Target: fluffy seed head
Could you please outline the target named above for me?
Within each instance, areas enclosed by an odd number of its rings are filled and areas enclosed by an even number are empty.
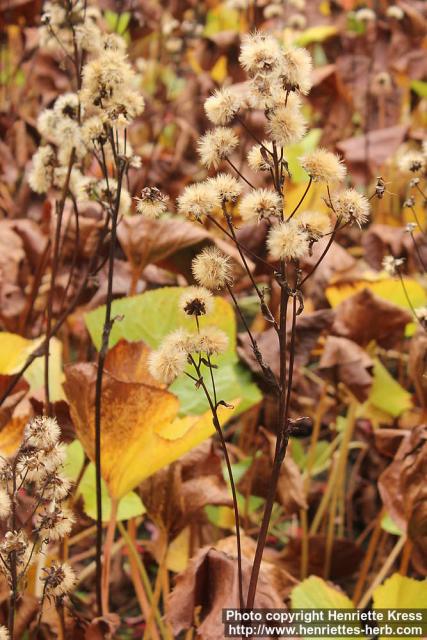
[[[220,204],[217,195],[211,183],[206,182],[197,183],[187,186],[177,201],[178,212],[183,215],[192,217],[198,220],[204,215],[208,215],[221,205]]]
[[[188,287],[181,296],[179,302],[180,309],[187,315],[196,317],[210,313],[213,309],[213,303],[214,305],[213,297],[210,291],[204,287]]]
[[[151,353],[148,360],[149,372],[154,378],[163,384],[170,385],[184,370],[187,363],[187,355],[181,348],[171,349],[170,345],[162,346],[159,349]]]
[[[58,97],[54,105],[54,111],[57,116],[61,118],[70,118],[76,120],[78,119],[79,107],[79,99],[78,94],[74,93],[67,93]]]
[[[28,181],[29,185],[34,192],[42,194],[47,192],[52,185],[53,179],[53,170],[55,162],[55,154],[53,148],[49,145],[45,145],[39,147],[32,159],[32,166],[28,176]]]
[[[337,155],[321,148],[319,148],[307,154],[300,159],[301,165],[313,180],[319,182],[328,182],[326,183],[341,181],[345,178],[346,172],[346,167]]]
[[[192,264],[192,270],[195,280],[202,286],[212,290],[224,288],[228,284],[232,282],[232,271],[229,257],[224,255],[216,246],[206,248],[193,259]]]
[[[224,127],[219,127],[207,132],[199,141],[198,146],[198,150],[202,164],[208,168],[216,168],[220,165],[221,161],[229,157],[238,145],[238,138],[232,129]]]
[[[270,231],[267,240],[267,244],[271,257],[275,260],[282,260],[298,259],[309,253],[309,237],[305,230],[301,228],[297,221],[292,219],[288,222],[279,223],[273,226]]]
[[[230,175],[225,173],[219,173],[214,177],[208,178],[207,182],[211,185],[215,192],[217,199],[221,202],[234,204],[237,200],[243,189],[237,179]]]
[[[53,510],[46,510],[40,513],[37,519],[37,531],[42,539],[49,541],[54,541],[61,540],[70,533],[75,520],[73,513],[68,508],[62,507],[57,507]]]
[[[253,145],[248,154],[248,165],[255,171],[267,171],[273,166],[272,157],[268,152],[259,145]],[[271,152],[273,151],[273,146],[271,142],[267,140],[263,140],[263,146]]]
[[[48,474],[44,479],[42,478],[39,483],[39,492],[43,499],[54,501],[60,501],[65,499],[69,495],[71,488],[71,482],[67,477],[62,474]]]
[[[267,126],[267,130],[274,141],[280,146],[286,146],[300,141],[306,133],[307,124],[301,112],[299,100],[292,93],[289,97],[287,106],[282,105],[278,106],[271,114]]]
[[[382,262],[382,266],[386,273],[391,276],[395,276],[397,272],[399,267],[404,264],[404,258],[396,258],[390,255],[388,255],[383,258]]]
[[[177,350],[181,350],[186,354],[191,353],[194,349],[194,335],[185,330],[186,329],[179,328],[166,336],[162,342],[162,349],[174,351]]]
[[[240,64],[250,77],[260,74],[270,74],[277,66],[281,51],[280,46],[277,40],[271,36],[257,31],[256,33],[243,36],[240,56],[239,57]]]
[[[4,489],[0,488],[0,520],[4,520],[9,516],[11,505],[10,499],[8,494]]]
[[[362,8],[357,11],[356,10],[355,16],[358,21],[363,22],[374,22],[376,19],[376,15],[374,11],[368,8]]]
[[[214,125],[226,125],[230,123],[239,109],[239,100],[234,92],[227,88],[215,90],[217,91],[205,101],[204,108],[207,116]]]
[[[306,211],[297,216],[297,221],[303,229],[307,232],[311,239],[318,239],[331,231],[331,222],[329,216],[325,213],[314,211]]]
[[[368,199],[363,195],[352,188],[343,191],[335,196],[332,201],[336,215],[341,218],[343,222],[354,222],[359,226],[361,226],[368,220],[370,211],[370,205]]]
[[[283,53],[280,64],[280,80],[285,90],[292,91],[298,90],[301,94],[306,94],[310,91],[312,84],[312,61],[309,52],[303,48],[293,48]]]
[[[24,432],[24,438],[27,444],[36,448],[47,449],[55,445],[59,439],[60,433],[60,428],[57,422],[56,418],[45,416],[37,416],[30,421],[26,426]]]
[[[10,640],[10,636],[8,631],[6,627],[2,625],[0,627],[0,640]]]
[[[146,187],[142,190],[140,198],[134,198],[137,202],[136,209],[137,212],[145,217],[152,219],[158,218],[163,213],[167,210],[167,202],[168,198],[156,187]]]
[[[44,588],[47,596],[61,597],[72,591],[76,581],[76,577],[74,571],[68,563],[59,564],[53,561],[49,568],[43,569],[44,575],[40,578],[44,583],[45,587]]]
[[[386,16],[391,19],[402,20],[404,17],[404,11],[397,5],[392,5],[387,8],[386,12]]]
[[[401,171],[408,173],[410,172],[415,173],[421,173],[425,170],[426,166],[426,160],[424,156],[421,152],[415,151],[409,151],[400,158],[398,165]]]
[[[228,337],[225,332],[215,327],[211,326],[202,329],[196,338],[195,351],[205,353],[208,355],[218,355],[225,352],[228,346]]]
[[[264,218],[268,218],[271,216],[280,216],[283,208],[283,203],[281,198],[275,191],[268,189],[257,189],[246,194],[241,200],[239,206],[239,211],[242,218],[245,222],[257,222]]]

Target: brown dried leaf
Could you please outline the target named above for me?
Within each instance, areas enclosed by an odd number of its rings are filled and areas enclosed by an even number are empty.
[[[363,346],[374,340],[383,347],[388,348],[402,338],[406,325],[413,320],[409,312],[377,296],[368,289],[364,289],[340,303],[335,309],[335,317],[332,329],[333,333],[351,340]]]
[[[372,360],[364,350],[354,342],[345,338],[333,336],[329,336],[325,343],[324,350],[319,363],[319,370],[324,371],[332,380],[336,385],[340,382],[344,383],[355,396],[361,402],[367,399],[372,383],[373,378],[369,371],[373,364]]]

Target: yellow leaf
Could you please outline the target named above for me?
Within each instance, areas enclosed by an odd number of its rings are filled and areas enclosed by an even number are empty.
[[[323,199],[327,194],[325,187],[319,183],[312,183],[312,184],[304,200],[300,210],[308,209],[323,212],[328,212],[328,210]],[[307,182],[303,183],[295,184],[290,185],[286,192],[285,207],[285,211],[286,215],[290,215],[301,199],[307,187]]]
[[[338,30],[336,26],[330,25],[319,25],[317,26],[311,27],[302,32],[296,40],[296,44],[300,46],[305,46],[311,43],[316,42],[322,42],[338,34]]]
[[[178,398],[166,390],[143,383],[119,380],[105,370],[103,378],[101,419],[102,423],[101,449],[102,453],[102,474],[112,497],[120,498],[136,487],[142,481],[208,438],[214,431],[210,411],[201,416],[177,417],[179,406]],[[64,387],[70,406],[71,415],[78,435],[89,457],[94,461],[95,413],[95,389],[97,366],[91,363],[83,363],[67,367]],[[220,406],[219,415],[230,416],[230,411]]]
[[[225,55],[221,55],[213,67],[210,73],[212,79],[219,84],[222,84],[227,76],[228,65],[227,64],[227,58]]]
[[[0,374],[5,375],[12,375],[18,372],[26,362],[29,356],[34,353],[44,340],[44,335],[34,340],[29,340],[17,334],[5,332],[0,332]],[[55,402],[64,398],[62,387],[63,376],[62,365],[62,344],[58,339],[53,337],[50,341],[49,388],[51,401]],[[37,357],[24,373],[24,377],[30,385],[31,391],[36,391],[44,388],[44,357]]]
[[[425,609],[427,600],[427,579],[421,580],[417,580],[396,573],[375,589],[373,593],[373,601],[374,609]],[[425,633],[425,625],[421,622],[412,622],[405,625],[407,628],[418,626],[422,626]],[[396,631],[396,625],[402,626],[402,621],[398,622],[391,620],[385,622]],[[414,640],[421,635],[416,636],[404,636],[410,640]],[[392,636],[388,635],[386,636],[379,636],[381,640]]]
[[[19,335],[6,332],[0,332],[0,374],[5,375],[12,375],[18,372],[26,362],[28,358],[37,348],[43,341],[43,337],[33,340],[29,340]]]
[[[330,286],[326,290],[326,295],[328,300],[332,307],[335,307],[347,298],[364,289],[368,289],[378,296],[398,306],[407,309],[411,309],[406,297],[402,285],[398,279],[371,272],[367,272],[362,279],[349,283],[340,283]],[[427,295],[423,288],[416,280],[409,278],[404,278],[405,287],[412,304],[415,308],[423,306],[427,303]]]
[[[176,573],[180,573],[186,569],[188,564],[190,549],[190,527],[185,527],[169,545],[167,550],[166,563],[167,569]]]

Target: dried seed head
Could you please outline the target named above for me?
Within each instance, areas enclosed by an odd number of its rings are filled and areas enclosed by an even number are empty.
[[[162,347],[165,351],[169,350],[173,352],[177,350],[184,352],[186,355],[194,351],[194,335],[183,329],[179,328],[166,336],[162,342]]]
[[[297,221],[302,228],[307,232],[311,239],[317,240],[331,231],[331,224],[330,217],[325,213],[314,211],[306,211],[297,216]]]
[[[46,510],[40,513],[37,518],[36,531],[39,534],[40,538],[46,541],[56,541],[61,539],[70,533],[75,520],[74,516],[68,508],[58,507],[50,511]]]
[[[65,499],[69,495],[71,488],[71,482],[68,478],[61,474],[54,474],[48,474],[39,480],[37,491],[38,493],[43,500],[50,501],[60,501]]]
[[[229,257],[224,255],[216,246],[206,248],[193,259],[192,264],[192,270],[195,280],[202,286],[212,290],[221,289],[232,282],[232,271]]]
[[[368,199],[363,195],[352,188],[338,193],[332,200],[333,207],[336,214],[344,222],[355,222],[360,227],[368,220],[370,211],[370,205]]]
[[[204,215],[210,215],[220,204],[215,191],[210,183],[204,182],[187,186],[182,194],[178,199],[177,203],[178,207],[178,212],[183,215],[193,217],[198,220]]]
[[[309,238],[307,233],[300,226],[297,221],[292,219],[288,222],[279,223],[273,226],[270,231],[267,240],[267,244],[271,257],[275,260],[281,260],[298,259],[309,253]]]
[[[2,625],[0,627],[0,640],[10,640],[10,636],[8,631],[6,627]]]
[[[200,138],[198,145],[198,150],[202,164],[208,168],[216,168],[220,165],[221,161],[229,157],[238,145],[238,138],[232,129],[224,127],[218,127],[210,131]]]
[[[271,154],[273,150],[273,146],[271,142],[267,140],[263,140],[263,147],[260,145],[253,145],[248,154],[248,165],[255,171],[268,171],[273,165],[272,156],[268,152],[269,150]]]
[[[334,182],[343,181],[346,174],[346,168],[341,159],[336,155],[324,149],[320,148],[307,154],[300,159],[301,165],[313,180],[319,182],[325,182],[329,183]]]
[[[30,421],[26,426],[24,432],[24,438],[26,445],[41,449],[49,449],[57,443],[60,435],[60,428],[57,422],[56,418],[45,416],[37,416]]]
[[[402,8],[397,5],[390,5],[386,10],[386,16],[391,19],[402,20],[404,17],[404,12]]]
[[[283,53],[281,58],[279,79],[284,89],[288,91],[293,91],[298,90],[301,94],[306,94],[310,91],[312,84],[312,63],[311,56],[307,50],[303,48],[293,48]]]
[[[398,271],[399,267],[404,264],[404,258],[396,258],[390,255],[388,255],[383,258],[382,262],[382,266],[386,273],[391,276],[395,276]]]
[[[180,298],[179,304],[180,308],[186,315],[198,317],[210,313],[213,309],[214,302],[213,297],[210,291],[204,287],[190,287],[184,291]]]
[[[355,12],[355,16],[358,21],[363,22],[372,22],[376,21],[376,13],[372,10],[368,8],[361,8]]]
[[[229,343],[228,338],[225,332],[215,327],[211,326],[202,329],[195,340],[195,351],[198,352],[205,353],[210,356],[213,355],[218,355],[226,351]]]
[[[49,567],[43,569],[44,575],[40,578],[44,583],[44,588],[46,596],[62,597],[72,591],[76,581],[76,576],[70,565],[66,563],[60,564],[53,562]]]
[[[216,197],[220,202],[234,204],[242,192],[242,188],[237,179],[230,175],[225,173],[219,173],[214,177],[208,178],[207,182],[211,185],[215,193]]]
[[[299,100],[295,94],[289,94],[287,105],[280,105],[271,112],[267,125],[267,130],[274,141],[280,146],[286,146],[300,141],[306,133],[307,124],[301,112]]]
[[[401,171],[408,173],[410,172],[415,173],[421,173],[425,170],[426,166],[426,160],[424,156],[421,152],[415,151],[409,151],[400,158],[398,165]]]
[[[167,205],[168,197],[161,192],[157,187],[146,187],[141,192],[141,198],[134,198],[137,202],[136,209],[137,212],[145,217],[152,219],[158,218],[163,213],[167,211]]]
[[[52,185],[53,181],[53,170],[55,163],[55,153],[53,149],[50,145],[39,146],[37,151],[32,158],[32,166],[28,176],[28,181],[29,185],[34,192],[42,194],[47,192]]]
[[[0,488],[0,520],[4,520],[8,517],[10,513],[11,503],[10,498],[8,494],[4,489]]]
[[[280,216],[283,209],[283,203],[282,199],[275,191],[268,189],[257,189],[246,194],[241,200],[239,206],[239,212],[242,218],[246,222],[257,222],[264,218],[268,218],[271,216]]]
[[[258,74],[263,75],[267,75],[276,69],[281,51],[280,46],[277,40],[271,36],[261,32],[257,32],[253,34],[247,34],[243,36],[239,61],[242,67],[251,78]]]
[[[231,89],[226,88],[216,90],[214,94],[206,100],[204,106],[206,114],[210,121],[215,125],[226,125],[230,123],[239,109],[239,100],[236,94]]]
[[[173,349],[166,342],[166,346],[161,345],[159,349],[151,353],[149,357],[148,363],[150,374],[157,380],[163,384],[170,385],[184,370],[187,363],[187,354],[179,347]]]

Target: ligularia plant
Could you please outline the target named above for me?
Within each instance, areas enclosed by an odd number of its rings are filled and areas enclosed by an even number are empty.
[[[72,511],[65,505],[71,489],[71,483],[62,472],[66,454],[66,447],[59,442],[60,430],[56,419],[45,416],[40,416],[33,419],[26,425],[22,442],[15,454],[8,458],[0,458],[0,520],[7,530],[0,544],[0,570],[6,578],[10,588],[9,627],[10,637],[13,637],[14,616],[19,594],[25,590],[28,569],[47,549],[50,543],[58,542],[70,533],[74,522]],[[54,563],[44,569],[40,578],[43,582],[43,589],[41,601],[41,612],[45,598],[54,599],[57,606],[61,605],[64,598],[73,588],[75,581],[74,572],[68,564]]]
[[[219,171],[201,182],[187,186],[177,201],[178,212],[194,220],[207,220],[234,242],[243,266],[258,297],[262,314],[276,331],[280,366],[278,377],[266,363],[233,289],[233,276],[230,258],[214,247],[204,249],[193,261],[193,276],[199,286],[189,288],[182,296],[180,304],[182,312],[195,318],[194,333],[179,331],[171,334],[151,356],[150,369],[153,376],[168,386],[177,376],[186,375],[206,394],[227,463],[233,495],[236,524],[240,606],[251,608],[254,602],[258,578],[281,467],[290,435],[298,430],[298,421],[290,418],[290,405],[295,354],[295,330],[298,316],[304,309],[304,284],[323,259],[340,229],[348,225],[363,225],[369,217],[369,201],[364,195],[345,185],[346,168],[341,159],[329,150],[321,148],[308,152],[299,160],[307,176],[307,186],[298,204],[290,211],[287,206],[287,187],[290,180],[287,159],[287,145],[300,142],[308,128],[303,113],[303,98],[310,90],[312,82],[312,64],[309,52],[302,48],[283,48],[273,36],[258,32],[243,37],[239,61],[248,77],[245,91],[231,87],[217,90],[205,103],[205,112],[214,127],[202,136],[198,145],[201,164],[209,170]],[[253,353],[267,382],[276,393],[278,406],[277,438],[268,494],[246,599],[243,594],[238,504],[228,455],[217,412],[223,401],[216,395],[214,358],[227,348],[226,336],[216,328],[204,326],[204,315],[208,316],[212,305],[210,291],[223,290],[229,295],[248,334]],[[239,220],[253,224],[263,223],[267,231],[266,243],[268,260],[254,254],[241,243],[235,231]],[[253,137],[254,143],[248,152],[247,161],[252,170],[269,176],[270,185],[257,189],[237,166],[236,153],[242,128]],[[280,289],[280,304],[277,316],[270,310],[265,289],[257,283],[249,259],[262,262]],[[307,195],[315,182],[324,190],[325,207],[323,212],[304,208]],[[247,116],[250,109],[263,112],[266,133],[260,139],[251,132]],[[322,243],[314,267],[304,275],[304,269],[316,243]]]

